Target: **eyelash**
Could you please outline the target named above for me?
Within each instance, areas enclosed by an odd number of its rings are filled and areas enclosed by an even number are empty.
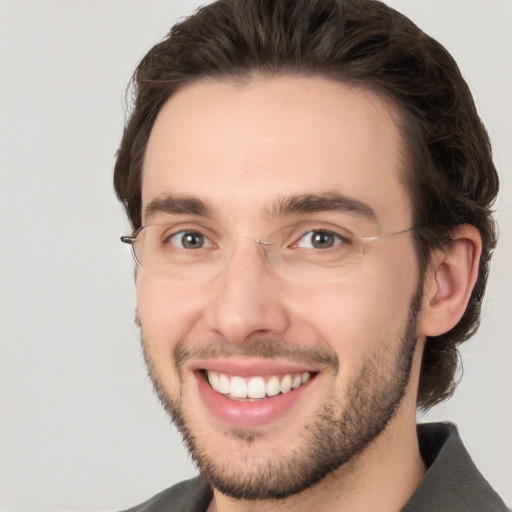
[[[343,244],[350,244],[349,238],[340,234],[333,230],[329,230],[324,228],[315,228],[304,230],[302,233],[296,240],[287,246],[291,248],[301,248],[300,242],[309,235],[311,237],[316,236],[331,236],[335,238],[332,246],[323,248],[315,247],[308,247],[309,249],[318,250],[327,250]],[[183,229],[164,236],[162,241],[180,249],[188,250],[183,245],[183,237],[188,234],[204,238],[204,243],[200,247],[192,248],[187,248],[191,250],[197,250],[203,248],[212,247],[215,245],[210,238],[201,231],[196,229]],[[172,239],[181,235],[181,237],[177,243],[173,243]]]
[[[294,247],[304,247],[300,245],[302,240],[307,240],[312,246],[314,243],[314,237],[333,237],[333,242],[332,246],[320,248],[321,247],[307,247],[307,248],[319,250],[326,250],[339,245],[346,242],[346,238],[343,237],[339,234],[331,230],[321,229],[309,229],[302,234],[302,236],[297,239],[298,240],[291,245]]]
[[[197,237],[202,237],[205,243],[203,246],[196,248],[196,250],[202,248],[209,246],[213,246],[213,243],[208,236],[204,235],[201,231],[193,229],[185,229],[172,233],[163,237],[164,243],[168,243],[173,246],[178,247],[178,244],[173,243],[172,239],[181,235],[181,245],[183,245],[183,238],[187,235],[193,235]],[[187,249],[184,247],[179,247],[179,249]]]

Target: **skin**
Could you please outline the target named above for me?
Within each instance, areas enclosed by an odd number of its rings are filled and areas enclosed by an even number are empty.
[[[372,93],[319,78],[279,77],[255,77],[247,82],[208,81],[189,85],[174,95],[161,110],[151,134],[144,162],[142,190],[144,224],[148,222],[145,208],[153,201],[168,194],[184,194],[203,200],[212,210],[208,221],[189,214],[183,217],[185,222],[202,223],[235,239],[223,271],[206,283],[190,281],[172,284],[152,279],[140,271],[137,279],[138,313],[150,373],[165,401],[179,405],[197,446],[219,467],[225,465],[231,478],[239,478],[304,450],[304,433],[310,431],[323,405],[338,419],[351,407],[350,387],[366,372],[369,363],[382,360],[383,378],[398,368],[405,330],[420,277],[410,233],[393,237],[368,245],[360,265],[338,280],[321,284],[281,279],[268,270],[253,239],[263,239],[277,225],[291,222],[290,217],[271,219],[264,213],[277,201],[286,196],[335,191],[368,204],[376,214],[375,223],[366,223],[368,234],[391,233],[412,227],[411,202],[400,178],[404,164],[404,151],[392,108]],[[469,228],[461,229],[450,259],[440,253],[425,279],[422,308],[417,319],[418,327],[410,376],[396,410],[380,435],[368,441],[352,458],[311,487],[285,499],[257,502],[234,499],[216,490],[209,509],[222,511],[233,510],[399,510],[412,494],[426,471],[418,450],[415,422],[417,385],[425,337],[446,328],[459,318],[474,280],[479,237]],[[228,425],[213,414],[200,395],[193,363],[201,348],[217,344],[226,348],[221,357],[227,364],[253,361],[264,366],[265,359],[250,351],[258,344],[272,341],[304,351],[322,348],[336,357],[340,368],[316,366],[317,376],[292,407],[269,422],[254,428]],[[192,354],[183,365],[176,363],[177,348],[186,348]],[[336,222],[334,212],[316,212],[315,221]],[[277,356],[278,364],[290,364],[292,355]],[[370,396],[378,391],[368,384]]]

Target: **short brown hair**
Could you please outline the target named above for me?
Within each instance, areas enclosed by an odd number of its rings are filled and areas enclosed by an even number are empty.
[[[224,78],[249,79],[253,74],[318,76],[367,88],[390,100],[401,115],[400,127],[408,155],[408,170],[405,179],[414,207],[415,243],[421,270],[425,272],[432,248],[442,248],[450,243],[450,234],[456,225],[471,224],[479,230],[483,243],[478,279],[463,317],[453,329],[443,335],[428,339],[423,357],[418,398],[419,406],[426,409],[451,395],[454,389],[458,358],[458,346],[478,329],[481,303],[486,284],[491,253],[496,243],[496,232],[491,210],[499,185],[487,134],[478,116],[471,93],[454,60],[442,46],[424,33],[406,17],[377,0],[220,0],[198,10],[195,14],[175,25],[165,39],[151,49],[139,64],[132,79],[134,100],[132,112],[125,128],[115,167],[114,186],[134,228],[141,226],[141,175],[145,149],[154,121],[165,102],[180,88],[195,81],[208,78]]]

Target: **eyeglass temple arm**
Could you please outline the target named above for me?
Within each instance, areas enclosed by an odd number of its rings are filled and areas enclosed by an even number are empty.
[[[367,243],[377,241],[383,239],[392,237],[406,233],[414,231],[418,227],[414,226],[409,228],[395,232],[372,237],[361,237],[361,239],[363,243]]]
[[[132,245],[135,242],[136,238],[132,236],[121,236],[120,239],[121,242]]]
[[[120,241],[127,244],[131,244],[131,245],[135,242],[136,238],[135,236],[120,236]],[[272,245],[272,242],[267,241],[263,240],[255,240],[256,243],[262,245]]]

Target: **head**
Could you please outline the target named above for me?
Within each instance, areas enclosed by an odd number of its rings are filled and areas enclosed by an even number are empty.
[[[413,205],[414,241],[420,272],[426,272],[433,250],[450,246],[454,229],[465,223],[475,227],[482,237],[482,250],[477,281],[461,320],[447,332],[427,339],[423,356],[417,405],[426,409],[450,396],[454,389],[458,358],[458,346],[475,332],[479,325],[480,307],[486,284],[490,256],[495,245],[496,235],[490,209],[498,191],[498,179],[492,160],[489,140],[477,113],[470,91],[453,59],[441,45],[425,34],[408,19],[377,0],[316,0],[246,1],[220,0],[199,10],[195,15],[174,26],[167,37],[148,52],[139,65],[133,77],[134,103],[117,156],[114,181],[117,194],[124,205],[133,228],[140,228],[142,211],[141,193],[143,164],[147,145],[154,123],[163,106],[175,93],[192,84],[209,79],[245,81],[256,75],[319,77],[372,92],[393,106],[405,150],[406,168],[402,178]]]

